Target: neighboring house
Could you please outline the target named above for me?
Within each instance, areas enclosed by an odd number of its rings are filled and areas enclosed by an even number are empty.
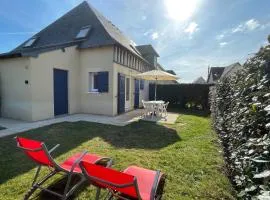
[[[221,79],[226,77],[231,76],[237,72],[238,70],[242,70],[243,68],[243,66],[238,62],[233,64],[232,64],[226,67],[225,66],[224,72],[223,72],[221,77],[220,77]]]
[[[225,67],[211,67],[209,71],[208,69],[208,74],[207,83],[209,84],[213,84],[217,82],[220,78],[223,72]]]
[[[198,78],[192,82],[195,84],[206,84],[207,83],[203,77],[200,77]]]
[[[79,113],[89,113],[113,116],[133,109],[139,107],[142,99],[148,100],[148,95],[149,83],[145,81],[139,81],[134,76],[139,73],[155,69],[157,64],[157,60],[158,54],[151,45],[133,46],[131,41],[125,37],[120,30],[103,16],[99,12],[86,2],[84,2],[79,5],[29,39],[10,52],[0,55],[1,93],[1,116],[6,117],[31,121],[41,120],[53,117],[57,115]]]
[[[208,76],[207,83],[211,84],[215,84],[218,80],[224,77],[230,76],[232,75],[239,70],[243,69],[242,68],[241,64],[238,62],[225,67],[211,67],[209,71],[208,72]]]

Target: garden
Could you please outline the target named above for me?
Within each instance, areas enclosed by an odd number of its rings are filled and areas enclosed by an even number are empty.
[[[53,153],[53,157],[59,162],[63,160],[74,153],[81,152],[88,149],[88,152],[111,157],[114,161],[113,168],[120,170],[132,165],[136,165],[150,169],[159,170],[166,174],[166,182],[163,197],[165,199],[234,199],[233,194],[233,190],[227,177],[221,147],[218,142],[217,134],[212,130],[210,118],[202,115],[190,113],[179,114],[178,119],[174,125],[157,124],[150,122],[139,121],[123,127],[86,122],[66,122],[35,129],[19,134],[24,137],[42,141],[50,148],[56,144],[60,144],[59,148]],[[35,164],[28,159],[23,152],[17,149],[15,141],[11,135],[0,139],[0,169],[1,173],[0,180],[0,199],[10,200],[17,199],[22,199],[24,195],[30,186],[35,172]],[[94,199],[95,191],[94,187],[85,186],[75,194],[74,199]],[[35,199],[47,199],[41,193],[37,192],[34,195]],[[41,173],[45,173],[48,170],[44,168]]]

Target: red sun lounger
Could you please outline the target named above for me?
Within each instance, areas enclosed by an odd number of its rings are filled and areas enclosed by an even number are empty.
[[[38,164],[38,167],[31,187],[23,199],[29,199],[36,189],[40,189],[44,191],[48,192],[61,198],[62,199],[67,199],[80,185],[86,181],[86,179],[82,172],[81,168],[79,166],[79,161],[86,161],[93,164],[104,163],[108,167],[112,165],[112,161],[110,158],[98,156],[99,155],[89,154],[86,152],[75,154],[67,159],[63,162],[61,164],[57,164],[54,160],[50,154],[53,151],[60,145],[58,144],[51,149],[49,151],[46,146],[43,142],[28,139],[21,137],[16,137],[17,145],[20,149],[22,149],[27,156],[33,161]],[[67,181],[64,190],[63,194],[53,191],[43,187],[42,186],[46,181],[58,173],[64,174],[68,176]],[[48,167],[50,169],[50,173],[45,176],[38,181],[40,170],[42,166]],[[77,175],[80,177],[80,181],[71,188],[70,189],[70,185],[71,179],[73,175]]]
[[[116,199],[131,200],[154,200],[161,199],[162,194],[165,181],[165,176],[159,171],[155,171],[142,168],[134,166],[130,166],[122,172],[117,171],[113,169],[95,165],[86,161],[81,161],[80,166],[84,175],[86,176],[90,183],[101,188],[105,188],[109,190],[108,199],[112,199],[114,196]]]

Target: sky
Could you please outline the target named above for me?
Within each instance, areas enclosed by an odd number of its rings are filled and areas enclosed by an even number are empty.
[[[88,2],[98,10],[108,19],[120,29],[124,34],[138,45],[147,44],[152,44],[159,54],[158,62],[166,69],[174,70],[180,78],[180,82],[191,82],[200,76],[206,79],[209,66],[225,66],[237,62],[244,63],[246,59],[256,53],[259,48],[267,43],[267,37],[270,33],[270,0],[149,0],[88,0]],[[8,52],[48,25],[74,7],[83,1],[81,0],[0,0],[0,53]]]

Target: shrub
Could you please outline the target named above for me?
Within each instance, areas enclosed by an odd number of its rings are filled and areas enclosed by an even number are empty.
[[[169,106],[171,107],[184,108],[190,108],[202,110],[210,112],[209,107],[209,87],[212,85],[204,84],[172,84],[170,85],[157,85],[157,99],[161,99],[165,101],[169,101],[170,102]],[[150,100],[154,99],[155,88],[155,84],[150,84],[149,92],[149,96]]]
[[[270,196],[270,153],[270,88],[270,44],[259,50],[256,54],[245,63],[242,70],[233,75],[226,77],[219,81],[215,87],[211,89],[211,109],[214,126],[219,134],[224,147],[225,157],[230,173],[231,178],[238,192],[239,199],[264,199],[265,196]]]

